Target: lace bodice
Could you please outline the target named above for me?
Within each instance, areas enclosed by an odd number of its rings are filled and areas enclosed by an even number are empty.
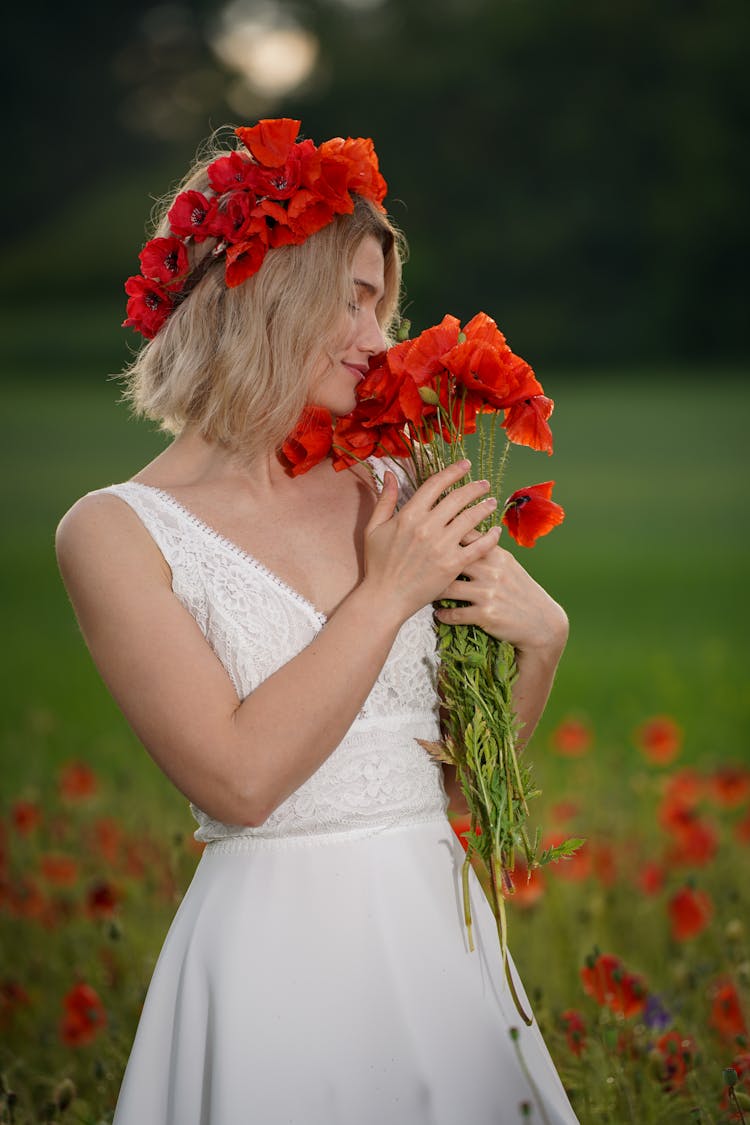
[[[405,622],[360,713],[341,742],[320,768],[257,829],[220,823],[191,804],[199,826],[195,838],[206,842],[250,834],[261,839],[308,836],[334,832],[369,832],[442,814],[446,804],[440,768],[414,739],[435,740],[439,734],[436,687],[437,662],[431,606],[427,606]],[[130,505],[155,541],[171,570],[173,592],[194,618],[229,675],[240,699],[244,699],[267,677],[305,648],[326,624],[326,617],[301,595],[233,543],[216,533],[166,492],[132,480],[101,491],[114,494]]]

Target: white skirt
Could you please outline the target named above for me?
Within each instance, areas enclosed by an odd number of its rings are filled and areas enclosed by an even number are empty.
[[[494,919],[472,872],[476,951],[469,953],[463,917],[460,878],[464,855],[445,817],[373,833],[262,840],[244,836],[208,845],[170,929],[153,975],[119,1097],[113,1125],[436,1125],[517,1123],[522,1120],[521,1103],[531,1103],[531,1121],[559,1125],[577,1122],[537,1026],[523,1025],[505,984]],[[518,1028],[522,1065],[509,1029]]]

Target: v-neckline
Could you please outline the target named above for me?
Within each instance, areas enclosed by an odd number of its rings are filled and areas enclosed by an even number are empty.
[[[157,495],[178,511],[194,526],[252,567],[316,617],[322,626],[328,622],[328,615],[319,609],[307,598],[259,560],[230,539],[220,533],[204,521],[166,490],[140,481],[130,480],[127,484],[147,490]]]

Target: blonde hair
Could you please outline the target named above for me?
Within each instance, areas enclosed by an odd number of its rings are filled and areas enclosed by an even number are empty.
[[[372,235],[384,249],[385,291],[377,315],[389,343],[397,317],[405,243],[399,232],[369,200],[354,194],[354,212],[340,216],[302,243],[269,251],[258,273],[237,287],[226,287],[222,254],[211,264],[186,298],[174,310],[154,338],[146,342],[124,373],[124,396],[136,412],[160,423],[161,429],[176,435],[188,424],[195,425],[203,437],[241,454],[248,461],[264,452],[278,449],[295,425],[310,396],[310,371],[323,352],[352,296],[351,262],[359,244]],[[177,191],[196,190],[212,195],[205,169],[224,149],[198,161]],[[215,239],[188,248],[192,269],[210,255]],[[153,236],[170,235],[167,213],[173,201],[171,197],[161,208]]]

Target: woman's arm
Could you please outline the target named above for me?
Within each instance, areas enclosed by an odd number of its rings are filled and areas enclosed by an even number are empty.
[[[431,478],[398,513],[394,511],[399,488],[390,472],[365,534],[365,579],[343,602],[311,644],[261,684],[243,701],[239,701],[228,676],[192,617],[171,592],[171,573],[161,553],[130,508],[111,494],[93,494],[80,500],[61,521],[56,540],[60,569],[86,641],[102,677],[144,746],[180,791],[211,816],[229,823],[258,826],[321,765],[345,734],[372,688],[403,621],[438,596],[448,582],[496,546],[497,533],[486,534],[465,547],[461,541],[489,512],[494,501],[473,503],[489,489],[486,482],[469,483],[440,496],[468,470],[466,464],[449,468]]]

